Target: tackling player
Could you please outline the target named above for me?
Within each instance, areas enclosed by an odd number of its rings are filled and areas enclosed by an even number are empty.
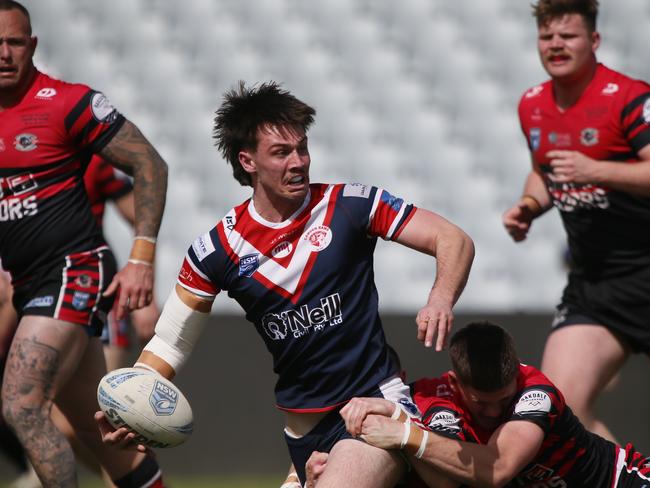
[[[449,348],[452,370],[438,378],[422,379],[412,385],[413,398],[422,414],[422,422],[400,422],[394,412],[406,416],[393,404],[380,399],[353,399],[341,412],[350,433],[375,446],[387,449],[404,449],[422,480],[413,480],[411,486],[457,486],[461,483],[473,486],[628,488],[642,488],[650,484],[650,459],[637,452],[631,444],[622,447],[586,430],[565,402],[562,393],[537,369],[519,363],[512,337],[501,327],[486,322],[470,324],[454,334]],[[327,461],[321,454],[310,461],[310,469],[317,475]]]
[[[154,243],[164,208],[167,166],[137,128],[114,109],[104,95],[84,85],[58,81],[37,70],[32,61],[38,40],[32,34],[29,12],[18,1],[0,0],[0,227],[0,253],[3,266],[12,274],[13,303],[20,320],[9,351],[2,388],[2,413],[17,434],[44,486],[77,486],[74,458],[70,445],[50,419],[50,410],[54,402],[65,413],[80,437],[100,461],[118,487],[162,486],[157,461],[143,454],[112,450],[102,443],[91,417],[96,407],[96,385],[106,370],[99,339],[105,315],[112,305],[114,291],[120,289],[118,316],[123,316],[129,309],[140,308],[152,301]],[[129,263],[117,274],[114,259],[93,219],[81,178],[92,153],[97,153],[134,176],[134,192],[137,205],[136,234]]]
[[[324,486],[392,487],[405,470],[403,460],[394,453],[381,450],[349,438],[338,412],[347,401],[360,394],[400,400],[410,396],[399,375],[399,368],[387,347],[378,312],[378,297],[373,275],[373,252],[378,238],[395,241],[437,258],[437,275],[426,304],[417,314],[418,340],[441,351],[452,323],[452,309],[466,282],[474,253],[473,242],[463,231],[440,216],[407,203],[383,189],[361,184],[318,184],[309,182],[310,159],[307,134],[316,111],[272,82],[249,88],[243,84],[226,94],[215,121],[214,136],[237,181],[253,188],[252,198],[233,208],[211,229],[193,242],[183,263],[176,287],[165,305],[154,336],[137,362],[172,378],[189,354],[217,294],[223,291],[239,302],[271,353],[278,378],[275,391],[278,408],[286,413],[285,437],[294,466],[303,483],[305,462],[313,450],[330,451],[330,463],[321,480]],[[114,432],[101,423],[106,442],[128,440],[125,428]]]
[[[541,0],[533,7],[538,29],[538,50],[543,66],[552,79],[528,90],[519,103],[519,118],[532,155],[532,169],[527,178],[520,201],[504,213],[503,224],[516,243],[525,239],[533,221],[553,206],[558,207],[567,233],[572,265],[544,352],[542,370],[566,393],[568,402],[588,429],[613,440],[608,428],[595,417],[594,406],[598,396],[621,368],[631,352],[650,353],[650,171],[650,85],[630,78],[598,63],[595,54],[600,44],[600,36],[596,29],[598,0]]]

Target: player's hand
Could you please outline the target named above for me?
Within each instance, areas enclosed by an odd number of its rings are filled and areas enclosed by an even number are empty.
[[[153,277],[154,279],[153,267],[145,264],[140,264],[129,263],[114,276],[111,283],[103,295],[110,296],[118,290],[116,309],[116,318],[119,320],[125,317],[130,311],[142,308],[151,303],[153,296]]]
[[[340,410],[340,414],[345,422],[347,431],[355,437],[360,435],[362,424],[367,415],[372,414],[376,414],[391,417],[396,407],[395,403],[382,398],[367,398],[356,397],[351,400]]]
[[[385,416],[377,415],[368,415],[363,422],[360,438],[369,444],[376,447],[386,449],[399,449],[404,435],[404,426],[408,425]]]
[[[502,217],[503,224],[506,230],[515,242],[523,241],[526,237],[529,231],[535,215],[525,203],[520,201],[518,204],[512,207],[505,212]]]
[[[105,444],[109,444],[118,448],[133,450],[135,450],[149,454],[154,454],[147,446],[134,442],[136,435],[125,427],[121,427],[118,429],[114,429],[108,421],[105,415],[102,411],[97,411],[94,416],[95,420],[98,424],[98,426],[102,440]]]
[[[435,351],[441,351],[446,347],[449,333],[453,323],[453,318],[452,305],[446,300],[431,296],[427,305],[420,309],[416,317],[417,331],[417,340],[424,343],[425,347],[432,347],[435,340]]]
[[[596,178],[595,172],[598,168],[598,162],[595,160],[577,151],[557,150],[547,152],[546,156],[550,161],[550,165],[553,171],[549,175],[549,179],[556,183],[568,183],[585,184],[594,183]]]
[[[329,454],[324,452],[313,451],[306,463],[306,483],[305,488],[315,488],[319,478],[325,470]]]

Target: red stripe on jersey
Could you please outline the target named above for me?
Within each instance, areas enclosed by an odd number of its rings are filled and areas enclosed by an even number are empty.
[[[194,290],[209,296],[216,296],[221,290],[217,287],[206,277],[201,276],[199,272],[194,268],[186,255],[178,276],[178,283],[190,291]]]
[[[58,183],[51,185],[35,193],[38,199],[43,199],[51,197],[60,193],[60,192],[74,188],[78,182],[78,178],[74,177],[71,177],[67,179]]]
[[[392,237],[392,240],[396,240],[407,225],[408,223],[413,217],[417,211],[417,209],[415,206],[412,210],[396,231],[394,233]]]
[[[381,189],[377,189],[379,201],[369,224],[369,234],[380,237],[384,239],[392,237],[391,230],[404,211],[406,204],[402,199],[392,196],[388,191]]]

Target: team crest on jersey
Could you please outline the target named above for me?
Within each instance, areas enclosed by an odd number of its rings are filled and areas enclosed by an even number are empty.
[[[522,395],[516,405],[514,411],[515,413],[538,412],[550,412],[551,410],[552,404],[550,396],[545,392],[541,390],[530,390]]]
[[[35,98],[38,99],[48,100],[54,97],[57,93],[56,89],[52,88],[42,88],[36,93]]]
[[[75,280],[75,284],[82,288],[89,288],[92,284],[92,279],[89,275],[85,274],[80,274]]]
[[[327,226],[322,225],[318,225],[310,228],[303,236],[302,238],[310,244],[313,251],[319,252],[323,250],[328,247],[332,239],[332,233],[331,229]]]
[[[251,254],[244,256],[240,257],[239,264],[239,276],[250,277],[252,276],[254,272],[258,269],[259,265],[259,254]]]
[[[111,123],[117,118],[117,112],[108,99],[103,93],[96,93],[92,96],[91,103],[91,111],[95,119],[100,122]]]
[[[650,124],[650,98],[649,96],[644,103],[643,108],[643,116],[642,114],[644,121],[648,124]]]
[[[599,141],[599,133],[598,129],[594,128],[586,128],[581,131],[580,141],[583,145],[588,146],[596,145]]]
[[[76,310],[81,310],[86,308],[91,294],[85,292],[75,291],[72,300],[72,305]]]
[[[283,241],[278,244],[272,249],[271,253],[272,257],[277,258],[283,258],[291,254],[293,250],[293,244],[288,241]]]
[[[37,148],[38,137],[33,134],[27,133],[22,133],[15,137],[14,145],[15,149],[24,152],[33,150]]]
[[[540,145],[541,139],[541,129],[536,127],[534,127],[529,129],[529,139],[530,145],[533,151],[534,151],[538,150]]]
[[[615,83],[609,82],[603,89],[601,93],[605,95],[612,95],[619,91],[619,85]]]

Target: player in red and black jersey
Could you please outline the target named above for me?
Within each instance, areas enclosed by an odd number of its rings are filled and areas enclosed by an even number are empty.
[[[101,443],[93,420],[96,385],[106,370],[98,336],[116,290],[120,288],[119,314],[145,305],[151,301],[153,281],[153,256],[165,198],[166,165],[136,127],[117,112],[103,95],[83,85],[58,81],[36,70],[32,59],[38,41],[32,34],[28,10],[13,0],[0,0],[0,256],[4,267],[12,274],[13,303],[20,320],[9,351],[2,388],[3,414],[15,430],[44,486],[77,486],[73,454],[64,436],[53,426],[49,413],[54,400],[119,486],[160,485],[161,481],[156,461],[139,453],[117,452]],[[115,262],[91,213],[81,178],[93,152],[133,174],[137,209],[136,236],[129,264],[116,273]]]
[[[156,327],[156,334],[141,355],[138,364],[172,377],[190,353],[216,295],[224,290],[239,303],[272,354],[274,370],[278,375],[275,401],[286,414],[285,439],[300,479],[304,482],[304,464],[313,449],[331,451],[330,468],[323,473],[324,486],[391,487],[404,467],[400,457],[349,439],[337,410],[361,391],[370,396],[401,397],[409,396],[386,342],[378,312],[378,294],[374,283],[373,256],[378,238],[397,242],[437,257],[436,281],[417,317],[419,339],[429,346],[443,347],[452,319],[451,310],[465,284],[473,257],[473,243],[465,233],[438,215],[411,205],[380,188],[359,184],[316,184],[309,181],[310,160],[307,133],[316,111],[272,82],[249,88],[242,84],[227,94],[216,116],[215,136],[239,183],[253,187],[252,198],[232,208],[213,228],[193,241],[181,269],[176,287],[168,299]],[[119,440],[125,429],[104,432],[106,441]]]
[[[538,26],[538,48],[543,65],[552,79],[527,91],[519,103],[520,122],[531,152],[532,164],[520,201],[504,213],[503,223],[515,242],[525,239],[533,220],[554,206],[558,208],[568,237],[571,266],[568,279],[544,352],[542,369],[567,395],[567,401],[587,428],[613,440],[612,435],[603,423],[596,419],[593,407],[599,394],[620,369],[631,352],[650,354],[650,85],[612,70],[597,62],[595,53],[601,41],[596,26],[598,2],[594,0],[541,0],[533,7]]]
[[[421,422],[403,422],[396,418],[401,408],[383,399],[365,398],[354,399],[341,411],[348,431],[375,446],[387,449],[404,449],[420,478],[412,480],[411,486],[499,486],[539,488],[547,487],[582,488],[641,488],[650,484],[650,460],[636,451],[632,445],[622,447],[586,430],[565,402],[562,393],[540,372],[532,367],[520,364],[511,336],[501,327],[488,323],[471,323],[452,336],[449,352],[453,369],[439,378],[422,379],[411,385],[413,398],[421,414]],[[327,461],[321,457],[312,459],[311,463],[320,464]]]

